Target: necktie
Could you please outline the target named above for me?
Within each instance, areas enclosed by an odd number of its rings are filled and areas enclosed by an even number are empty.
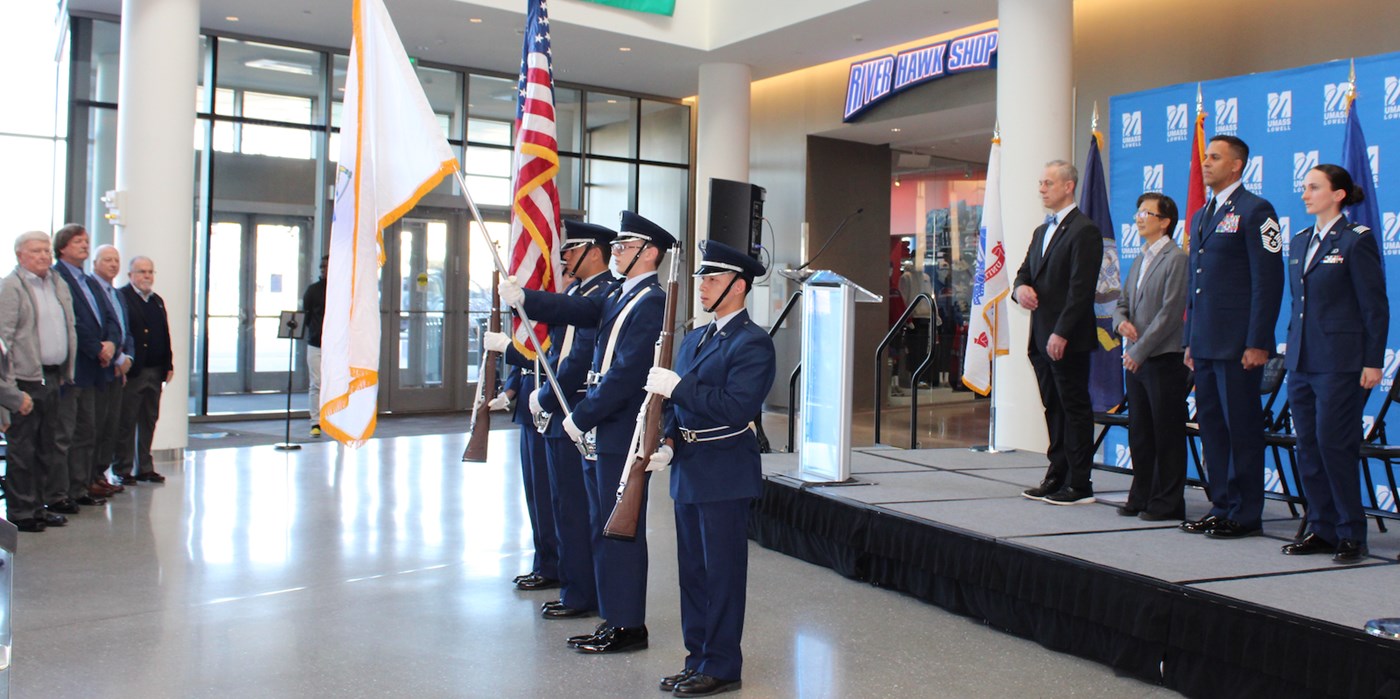
[[[1311,266],[1315,255],[1320,248],[1323,240],[1324,234],[1320,232],[1314,234],[1311,238],[1307,256],[1305,262],[1305,267]]]
[[[701,339],[697,345],[697,349],[701,348],[708,340],[714,336],[716,332],[717,324],[712,322],[706,329],[702,335]]]
[[[1200,232],[1203,233],[1208,227],[1216,212],[1216,200],[1213,196],[1208,205],[1205,213],[1201,221]]]
[[[1052,237],[1056,230],[1057,226],[1057,215],[1052,213],[1046,216],[1045,223],[1046,227],[1042,245],[1042,255],[1047,249]]]
[[[117,294],[116,288],[109,288],[108,290],[113,306],[114,311],[119,321],[119,325],[122,331],[124,337],[126,334],[126,327],[124,307]]]

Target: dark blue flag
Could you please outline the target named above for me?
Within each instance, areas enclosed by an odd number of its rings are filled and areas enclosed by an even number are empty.
[[[1382,228],[1369,153],[1360,122],[1355,99],[1352,99],[1348,109],[1346,128],[1342,149],[1341,165],[1348,171],[1357,187],[1364,193],[1364,200],[1360,203],[1346,208],[1344,212],[1349,221],[1367,226],[1379,234]]]
[[[1095,412],[1104,412],[1120,406],[1124,394],[1123,381],[1122,348],[1112,334],[1112,318],[1121,290],[1121,281],[1116,240],[1109,204],[1108,189],[1099,146],[1100,133],[1095,131],[1091,140],[1081,187],[1080,209],[1095,222],[1102,232],[1104,253],[1096,289],[1094,302],[1096,318],[1098,346],[1091,356],[1090,392],[1092,408]]]

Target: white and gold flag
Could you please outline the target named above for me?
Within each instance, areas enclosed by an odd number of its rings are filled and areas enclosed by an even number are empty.
[[[964,356],[963,384],[980,395],[988,395],[991,389],[992,367],[995,357],[1008,354],[1009,335],[1006,302],[1009,292],[1008,270],[1001,221],[999,185],[1000,167],[1000,141],[994,137],[989,157],[978,250],[968,324],[967,341]]]
[[[321,428],[345,445],[359,446],[372,435],[376,424],[380,335],[379,298],[377,272],[384,259],[381,233],[458,167],[457,160],[443,135],[382,0],[354,0],[353,35],[346,79],[330,243],[325,316],[322,337]]]

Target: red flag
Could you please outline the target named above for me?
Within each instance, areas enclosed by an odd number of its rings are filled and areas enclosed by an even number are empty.
[[[559,197],[555,177],[559,169],[559,162],[553,93],[551,49],[547,11],[544,0],[529,0],[519,81],[515,130],[512,223],[509,245],[509,271],[524,288],[560,291],[562,287],[558,251],[561,225]],[[534,346],[528,341],[528,332],[534,332],[541,348],[549,348],[548,327],[538,322],[527,329],[518,317],[513,320],[512,334],[516,349],[529,358],[535,357]]]
[[[1205,156],[1205,142],[1204,125],[1206,113],[1198,107],[1192,142],[1189,169],[1189,178],[1185,217],[1181,220],[1187,222],[1183,229],[1182,249],[1189,252],[1190,238],[1190,222],[1195,213],[1205,206],[1206,199],[1205,186],[1203,180],[1202,166]]]

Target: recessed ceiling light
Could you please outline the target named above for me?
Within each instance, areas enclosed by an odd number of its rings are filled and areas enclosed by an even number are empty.
[[[629,47],[619,47],[619,51],[622,52],[630,52],[632,49]]]
[[[226,21],[234,22],[238,22],[239,21],[239,17],[235,16],[227,16],[225,17]]]
[[[469,22],[471,23],[478,24],[483,22],[484,21],[480,18],[469,18]]]
[[[895,132],[896,133],[901,131],[901,129],[897,127],[889,129],[891,132]]]
[[[615,104],[619,101],[615,99],[608,99],[607,102],[609,104]]]

